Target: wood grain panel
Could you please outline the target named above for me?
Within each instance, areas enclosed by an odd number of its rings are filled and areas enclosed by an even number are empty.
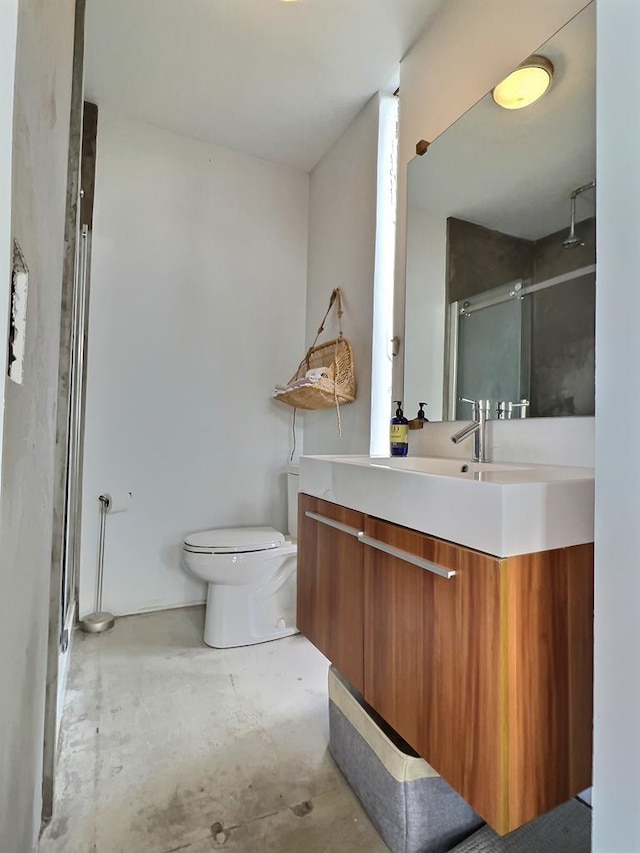
[[[503,783],[504,778],[506,741],[501,714],[504,686],[500,641],[501,591],[501,562],[495,558],[456,547],[456,577],[442,585],[435,576],[431,581],[434,592],[431,608],[434,655],[431,696],[426,716],[425,748],[433,757],[435,767],[442,766],[441,774],[491,824],[503,821],[506,805]],[[435,561],[440,562],[439,554],[453,546],[441,545],[433,549]]]
[[[315,604],[317,597],[316,590],[318,583],[317,554],[317,531],[318,525],[306,516],[306,511],[317,511],[317,499],[302,493],[298,494],[298,542],[297,565],[297,628],[317,647],[316,633],[317,616]]]
[[[363,691],[363,547],[356,538],[306,517],[305,512],[309,510],[359,530],[364,526],[362,514],[335,504],[301,494],[299,500],[298,579],[298,628],[331,661],[348,681],[359,690]]]
[[[423,739],[423,719],[426,697],[427,666],[425,611],[425,574],[423,570],[389,556],[365,545],[365,656],[364,697],[400,735],[420,753]],[[367,533],[377,538],[378,526],[366,520]],[[390,544],[400,546],[395,538]]]
[[[512,558],[508,562],[508,655],[509,815],[508,829],[514,828],[565,801],[591,784],[593,643],[593,545],[583,545],[570,548]]]
[[[503,782],[506,746],[501,717],[503,682],[501,675],[500,622],[501,561],[385,522],[367,518],[364,527],[371,537],[455,571],[457,576],[449,580],[365,546],[365,696],[370,703],[491,824],[504,822],[506,806]]]
[[[558,805],[591,784],[593,636],[593,545],[586,545],[501,560],[301,494],[299,503],[298,624],[301,630],[365,696],[372,706],[500,833],[506,833]],[[353,537],[306,518],[307,509],[364,531],[372,538],[457,572],[448,580],[359,542]]]

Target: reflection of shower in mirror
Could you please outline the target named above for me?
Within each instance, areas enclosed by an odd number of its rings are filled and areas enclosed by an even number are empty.
[[[577,248],[585,245],[583,240],[575,234],[576,200],[579,195],[588,190],[595,189],[596,184],[594,180],[573,191],[570,198],[571,202],[570,225],[570,231],[567,237],[563,242],[563,247],[567,249]]]

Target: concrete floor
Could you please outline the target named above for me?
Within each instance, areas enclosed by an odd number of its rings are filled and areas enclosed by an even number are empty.
[[[327,752],[327,662],[301,635],[252,647],[221,651],[208,648],[202,642],[204,608],[189,608],[118,619],[115,628],[105,636],[75,635],[64,717],[54,819],[41,840],[39,853],[208,853],[213,850],[286,853],[376,853],[387,850]]]

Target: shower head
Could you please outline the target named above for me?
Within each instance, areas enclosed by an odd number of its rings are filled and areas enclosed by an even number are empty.
[[[589,189],[595,188],[595,180],[576,189],[571,195],[570,232],[562,244],[564,249],[571,249],[584,246],[584,241],[576,235],[575,230],[576,206],[576,200],[578,195]]]
[[[575,234],[575,197],[571,196],[571,211],[570,230],[568,235],[562,244],[564,249],[571,249],[584,246],[584,241]]]

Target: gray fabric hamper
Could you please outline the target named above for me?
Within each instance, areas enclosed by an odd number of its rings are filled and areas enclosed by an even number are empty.
[[[416,756],[407,745],[368,708],[360,696],[332,666],[329,672],[329,695],[330,751],[336,763],[359,799],[372,822],[393,853],[446,853],[483,825],[483,821],[459,795],[422,759]]]

